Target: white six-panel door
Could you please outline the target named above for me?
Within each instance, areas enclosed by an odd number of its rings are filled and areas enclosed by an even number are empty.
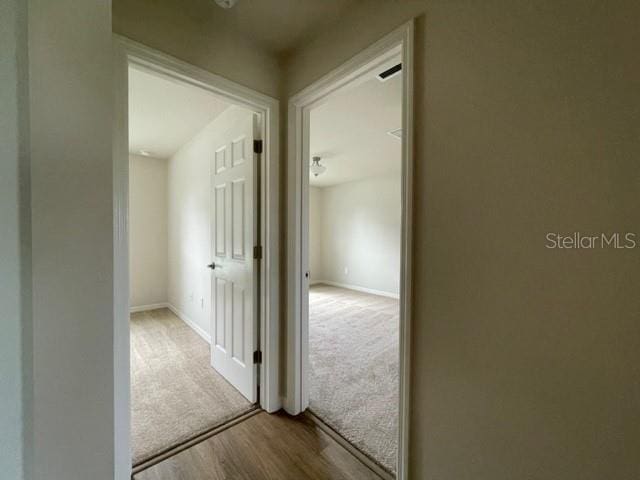
[[[211,161],[211,261],[212,326],[211,361],[213,368],[221,374],[251,402],[257,402],[257,367],[252,359],[257,343],[257,314],[253,297],[257,296],[253,250],[257,236],[256,220],[257,210],[254,195],[254,182],[257,176],[253,148],[255,115],[247,110],[236,108],[230,118],[224,140],[215,145],[215,154]]]

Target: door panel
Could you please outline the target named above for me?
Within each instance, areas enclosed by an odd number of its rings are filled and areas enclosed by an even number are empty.
[[[226,184],[215,185],[214,191],[215,215],[215,219],[213,223],[214,227],[215,248],[214,251],[216,257],[224,258],[226,254]]]
[[[245,224],[246,226],[245,217],[245,179],[240,179],[232,182],[231,186],[232,190],[231,194],[232,202],[231,210],[232,218],[232,249],[232,257],[237,260],[245,260]]]
[[[245,304],[245,290],[240,286],[236,284],[232,285],[233,292],[232,299],[233,303],[232,310],[233,317],[231,337],[232,335],[232,357],[243,366],[245,365],[246,361],[244,351],[245,351],[244,334]]]
[[[229,115],[226,131],[219,137],[211,167],[212,260],[214,265],[212,272],[212,331],[216,333],[211,353],[212,366],[243,394],[250,401],[257,402],[257,366],[253,364],[253,351],[257,349],[257,310],[254,306],[256,297],[259,293],[257,287],[257,266],[252,254],[253,246],[258,244],[257,213],[255,193],[255,181],[259,165],[253,149],[255,115],[247,110],[236,108]]]
[[[214,290],[215,294],[213,304],[216,318],[224,318],[226,307],[226,280],[218,277],[213,279],[215,284]],[[225,324],[224,320],[219,322],[215,322],[215,339],[214,346],[224,352],[226,352],[225,329]]]
[[[226,151],[227,147],[226,145],[216,150],[215,154],[214,171],[217,175],[226,169]]]
[[[245,161],[246,143],[246,136],[242,136],[237,139],[233,141],[231,145],[232,145],[231,149],[232,153],[232,166],[236,167],[235,166],[239,165]]]

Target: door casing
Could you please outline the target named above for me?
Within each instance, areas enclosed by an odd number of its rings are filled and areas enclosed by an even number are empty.
[[[372,69],[400,53],[403,66],[402,124],[404,134],[402,139],[401,248],[399,344],[399,425],[397,479],[404,480],[408,477],[409,407],[411,300],[412,209],[413,187],[413,50],[414,24],[413,19],[387,35],[339,67],[290,98],[288,105],[287,209],[287,302],[286,306],[287,330],[287,375],[286,379],[287,391],[283,406],[288,413],[296,415],[308,408],[308,300],[305,296],[305,274],[308,270],[308,195],[310,110],[321,103],[331,95],[347,88]]]
[[[262,362],[259,369],[260,387],[259,404],[265,411],[274,412],[281,408],[281,399],[279,391],[280,285],[280,244],[279,185],[280,168],[279,155],[279,102],[275,99],[122,36],[113,34],[114,69],[113,162],[114,262],[114,325],[113,329],[114,369],[114,455],[116,478],[127,478],[131,475],[130,405],[129,274],[128,192],[129,188],[128,139],[128,67],[132,65],[210,91],[231,103],[245,107],[261,115],[262,136],[265,146],[261,159],[260,208],[260,234],[263,256],[260,271],[260,315],[259,325]]]

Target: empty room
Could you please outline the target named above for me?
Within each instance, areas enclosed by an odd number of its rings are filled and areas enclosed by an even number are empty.
[[[254,409],[255,393],[227,365],[226,355],[230,355],[231,363],[252,368],[252,338],[247,342],[242,334],[247,322],[251,322],[251,306],[242,301],[242,277],[234,283],[233,301],[234,317],[232,324],[227,322],[225,273],[244,266],[252,237],[242,224],[229,228],[232,217],[252,218],[242,210],[251,194],[251,177],[246,165],[251,165],[255,115],[248,109],[234,105],[206,90],[144,68],[129,67],[129,191],[132,431],[133,465],[147,464],[155,458]],[[233,211],[228,215],[226,209],[231,205]],[[217,348],[211,348],[212,337]]]
[[[379,62],[345,89],[330,96],[310,111],[309,222],[309,411],[391,474],[396,472],[398,423],[399,304],[401,241],[401,175],[402,73],[399,55]]]

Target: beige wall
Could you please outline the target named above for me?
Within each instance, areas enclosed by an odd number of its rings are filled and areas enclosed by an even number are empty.
[[[38,480],[114,479],[114,402],[113,211],[112,154],[113,72],[110,1],[46,0],[28,0],[28,13],[32,244],[33,368],[33,479]]]
[[[310,188],[310,239],[310,259],[311,281],[322,281],[357,288],[367,289],[375,293],[397,296],[399,292],[401,235],[401,181],[399,173],[382,177],[373,177],[321,188]]]
[[[636,419],[640,394],[640,283],[638,251],[562,251],[545,249],[545,232],[638,231],[640,68],[637,58],[639,3],[629,1],[599,4],[584,2],[456,2],[445,0],[422,4],[375,1],[363,2],[336,25],[290,59],[286,76],[290,95],[333,68],[421,9],[416,35],[414,282],[411,479],[631,479],[637,477],[640,428]]]
[[[191,1],[187,4],[182,0],[113,0],[113,31],[209,71],[271,96],[278,97],[280,86],[280,69],[276,58],[266,52],[262,46],[251,42],[233,28],[233,12],[211,7],[212,0],[201,0]]]
[[[167,224],[168,214],[167,191],[167,160],[135,155],[129,155],[129,195],[130,303],[131,307],[147,306],[167,302]]]

